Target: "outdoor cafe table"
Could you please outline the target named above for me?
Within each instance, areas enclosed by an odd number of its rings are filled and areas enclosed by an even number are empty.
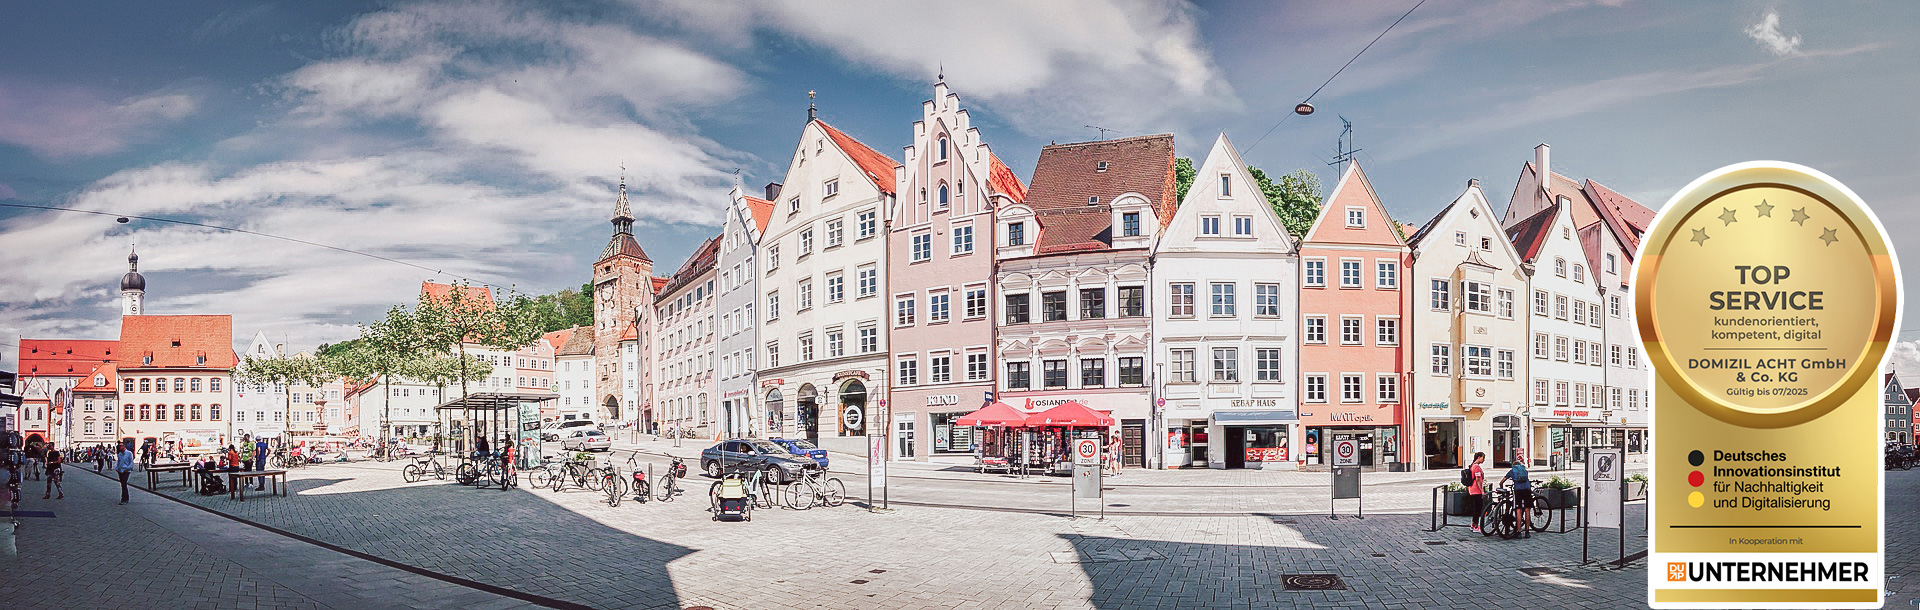
[[[246,479],[264,477],[273,484],[273,493],[287,497],[286,470],[262,470],[260,471],[235,471],[225,472],[229,480],[228,483],[230,499],[237,497],[239,501],[244,501]]]
[[[177,463],[157,463],[148,465],[145,469],[148,480],[147,488],[151,490],[155,488],[158,477],[161,473],[178,472],[182,475],[183,486],[192,487],[192,473],[190,464],[183,462]]]

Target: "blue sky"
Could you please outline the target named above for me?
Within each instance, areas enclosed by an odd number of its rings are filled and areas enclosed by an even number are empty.
[[[1920,203],[1906,179],[1920,159],[1920,123],[1912,120],[1920,4],[1895,3],[1837,8],[1822,3],[1477,2],[1430,0],[1316,97],[1317,115],[1278,120],[1412,3],[1184,3],[1149,0],[992,1],[930,5],[878,2],[634,2],[25,3],[8,7],[0,33],[0,202],[87,208],[237,226],[381,254],[538,294],[579,284],[606,237],[613,189],[625,164],[644,245],[666,275],[716,226],[734,172],[751,187],[780,179],[813,89],[823,117],[881,151],[897,157],[940,69],[1001,157],[1024,177],[1044,144],[1096,138],[1095,124],[1122,135],[1173,132],[1181,154],[1199,154],[1223,131],[1253,164],[1277,173],[1308,167],[1331,185],[1330,155],[1343,115],[1354,122],[1361,160],[1387,204],[1404,221],[1419,224],[1479,177],[1501,205],[1536,143],[1553,144],[1555,171],[1598,181],[1655,208],[1697,175],[1734,162],[1775,158],[1813,166],[1845,182],[1872,205],[1905,253],[1920,253]],[[158,223],[0,207],[0,335],[110,339],[117,331],[117,280],[129,242],[139,242],[151,313],[235,313],[237,339],[264,330],[302,348],[355,336],[354,325],[412,297],[429,272],[297,244]],[[1901,357],[1920,366],[1920,350],[1906,345]]]

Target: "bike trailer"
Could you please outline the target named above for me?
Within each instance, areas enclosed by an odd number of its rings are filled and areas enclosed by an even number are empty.
[[[743,482],[738,479],[727,479],[722,481],[713,520],[742,521],[750,520],[751,505],[748,501]]]

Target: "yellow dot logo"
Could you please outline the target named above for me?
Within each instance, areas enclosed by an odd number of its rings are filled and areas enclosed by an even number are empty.
[[[1697,491],[1689,494],[1687,499],[1690,506],[1697,508],[1701,507],[1704,503],[1704,497],[1702,493]]]

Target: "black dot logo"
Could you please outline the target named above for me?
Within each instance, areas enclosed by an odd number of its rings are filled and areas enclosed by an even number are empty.
[[[1704,461],[1704,454],[1698,450],[1694,450],[1689,453],[1688,458],[1689,463],[1694,467],[1698,467],[1702,465]]]

